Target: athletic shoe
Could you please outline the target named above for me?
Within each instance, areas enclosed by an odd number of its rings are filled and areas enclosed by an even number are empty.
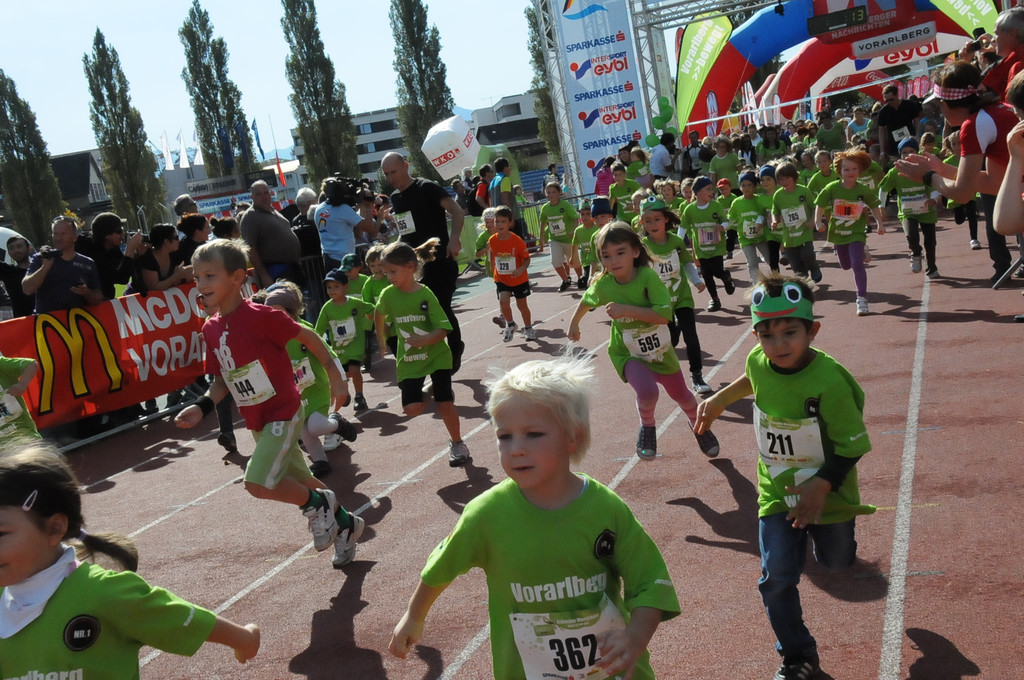
[[[773,677],[773,680],[808,680],[814,677],[820,673],[820,664],[818,656],[816,654],[810,657],[805,657],[793,658],[789,660],[784,660],[782,665]]]
[[[715,457],[719,454],[720,450],[719,442],[714,434],[709,430],[702,433],[694,435],[701,451],[708,457]]]
[[[451,441],[449,449],[449,467],[461,467],[472,461],[468,447],[463,441],[457,442]]]
[[[819,267],[819,269],[812,270],[811,274],[811,278],[814,283],[820,283],[823,277],[822,272]]]
[[[917,273],[921,272],[922,268],[922,258],[919,256],[912,256],[911,261],[911,269],[912,273]]]
[[[925,275],[930,279],[936,279],[940,277],[939,271],[935,268],[926,270]]]
[[[352,527],[340,532],[335,541],[335,553],[332,561],[332,565],[335,569],[339,569],[349,564],[354,560],[357,542],[364,530],[365,526],[365,521],[360,517],[350,513]]]
[[[657,447],[657,438],[656,427],[641,425],[638,435],[636,447],[636,454],[642,460],[652,460],[656,457]]]
[[[331,470],[331,464],[326,460],[321,460],[315,461],[309,466],[310,471],[314,477],[319,477],[328,474]]]
[[[329,414],[328,419],[335,423],[336,427],[335,433],[339,435],[343,439],[348,442],[354,442],[357,437],[357,432],[355,426],[344,418],[340,413],[334,412]]]
[[[857,308],[856,312],[858,316],[865,316],[869,314],[869,310],[868,305],[866,298],[858,296],[856,299],[856,304]]]
[[[498,315],[493,317],[492,318],[492,322],[496,325],[501,329],[503,329],[506,327],[507,323],[503,316]]]
[[[314,535],[314,546],[317,551],[323,551],[337,538],[339,529],[335,516],[339,506],[334,492],[328,489],[318,489],[317,491],[324,497],[325,506],[310,508],[302,512],[307,519],[309,530]]]
[[[720,301],[721,300],[713,299],[709,301],[706,309],[710,312],[714,312],[722,309]]]
[[[577,283],[577,290],[586,290],[588,286],[588,276],[583,276],[578,278]]]
[[[789,264],[789,262],[788,257],[784,254],[783,253],[780,257],[779,262],[780,266],[785,266]]]
[[[870,263],[872,258],[871,257],[870,251],[866,248],[864,250],[863,261],[865,264]]]
[[[971,239],[970,242],[970,246],[971,250],[980,250],[982,247],[980,243],[977,239]]]
[[[237,451],[237,444],[236,439],[233,433],[220,433],[217,439],[217,443],[229,453]]]
[[[701,373],[694,373],[692,376],[692,385],[696,393],[701,395],[713,392],[713,388],[706,383]]]
[[[360,394],[356,394],[354,400],[354,410],[357,411],[368,410],[368,405],[364,396]]]
[[[341,444],[341,436],[337,434],[329,434],[324,437],[323,447],[325,451],[332,451],[338,448]]]
[[[726,260],[730,260],[732,259],[734,254],[733,251],[727,251],[725,258]]]
[[[502,338],[503,342],[509,342],[513,339],[516,328],[516,324],[513,322],[507,324],[503,332]]]
[[[724,289],[727,295],[732,295],[735,291],[736,287],[734,281],[730,275],[723,283]]]
[[[526,340],[532,340],[534,341],[538,339],[536,332],[532,326],[526,326],[523,330],[523,335]]]
[[[569,288],[571,284],[571,279],[567,278],[562,281],[559,287],[558,292],[565,292]]]

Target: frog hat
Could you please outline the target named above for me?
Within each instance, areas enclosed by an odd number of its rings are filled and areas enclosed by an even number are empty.
[[[804,293],[804,288],[797,282],[790,280],[781,282],[781,287],[776,283],[771,282],[758,284],[751,292],[751,309],[752,323],[756,326],[759,322],[791,317],[814,321],[812,299]],[[770,289],[779,291],[777,295],[771,295]]]

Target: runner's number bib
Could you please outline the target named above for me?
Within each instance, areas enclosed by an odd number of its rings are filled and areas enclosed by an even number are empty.
[[[761,411],[755,403],[753,417],[758,446],[762,461],[769,467],[778,466],[789,468],[820,468],[824,463],[824,455],[818,418],[792,419],[770,416]]]
[[[681,277],[681,271],[678,251],[674,250],[667,255],[659,256],[660,260],[656,263],[658,275],[661,280],[670,290],[674,289],[675,285]]]
[[[552,217],[548,219],[548,227],[552,236],[562,236],[566,231],[565,223],[562,217]]]
[[[833,215],[838,219],[844,222],[855,222],[860,218],[863,212],[865,205],[859,201],[850,201],[842,199],[837,199],[833,201]]]
[[[300,393],[315,383],[316,379],[314,374],[308,356],[300,360],[292,360],[293,371],[297,388]]]
[[[495,257],[495,269],[498,274],[503,275],[511,275],[516,268],[516,256],[502,255]]]
[[[762,233],[762,224],[756,221],[756,220],[744,221],[743,228],[744,235],[748,238],[754,238],[758,236]]]
[[[605,593],[599,608],[565,612],[534,614],[514,613],[510,615],[514,639],[528,680],[547,680],[577,678],[589,680],[603,680],[609,676],[595,665],[601,659],[597,639],[599,635],[608,631],[625,629],[624,618]]]
[[[333,337],[333,343],[336,348],[341,348],[346,346],[353,341],[355,334],[355,319],[352,317],[348,317],[343,320],[337,321],[334,320],[330,321],[331,329]]]
[[[920,194],[906,196],[901,198],[901,205],[905,213],[910,214],[920,214],[927,213],[928,209],[926,205],[928,197]]]
[[[253,406],[264,402],[275,396],[276,392],[265,370],[260,361],[256,361],[241,367],[223,372],[224,379],[238,406]]]
[[[407,235],[415,232],[416,226],[410,211],[396,214],[395,219],[399,235]]]
[[[667,324],[652,324],[638,328],[622,329],[622,337],[627,349],[632,357],[645,361],[656,362],[660,361],[662,356],[671,345],[670,335]]]
[[[783,209],[781,213],[783,223],[786,227],[793,228],[803,225],[807,220],[807,213],[804,205],[799,205],[795,207]]]
[[[23,412],[20,402],[17,398],[3,391],[0,401],[0,426],[4,426],[18,418]]]
[[[699,225],[697,229],[698,233],[699,243],[702,246],[707,246],[714,245],[720,242],[720,233],[718,225],[713,225],[707,226],[703,225]]]

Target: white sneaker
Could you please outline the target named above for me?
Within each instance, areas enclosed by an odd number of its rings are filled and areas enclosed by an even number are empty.
[[[532,326],[526,326],[523,330],[523,335],[526,340],[532,340],[534,341],[538,340],[536,332]]]
[[[977,239],[974,239],[970,240],[970,248],[973,250],[980,250],[982,247],[980,243]]]
[[[502,337],[503,342],[509,342],[513,339],[516,329],[516,325],[514,322],[506,325]]]
[[[914,273],[920,273],[922,269],[922,258],[919,256],[912,256],[911,261],[911,271]]]
[[[694,373],[692,376],[692,385],[696,393],[703,395],[713,393],[713,388],[705,382],[705,381],[701,373]]]
[[[468,447],[463,441],[458,442],[450,441],[449,452],[449,463],[450,467],[462,467],[472,460]]]
[[[323,551],[337,538],[339,528],[335,516],[339,506],[334,492],[328,489],[317,489],[318,493],[322,494],[327,503],[324,507],[311,508],[302,512],[307,517],[309,530],[314,535],[314,546],[317,551]]]
[[[365,522],[361,517],[354,515],[350,515],[352,522],[352,528],[339,533],[335,541],[335,552],[332,561],[332,565],[335,569],[339,569],[349,564],[354,560],[357,542],[364,530],[365,526]]]
[[[338,448],[343,440],[339,434],[329,434],[324,437],[323,447],[325,451],[332,451]]]
[[[857,296],[856,301],[857,310],[856,312],[858,316],[864,316],[869,314],[869,310],[868,305],[866,298]]]

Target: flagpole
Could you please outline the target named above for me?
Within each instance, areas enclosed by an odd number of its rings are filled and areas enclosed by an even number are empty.
[[[269,122],[272,138],[272,143],[274,144],[275,158],[275,166],[280,169],[280,162],[275,132],[270,114],[268,112],[268,124]],[[288,194],[289,187],[285,186],[284,189],[285,197],[291,200]]]

